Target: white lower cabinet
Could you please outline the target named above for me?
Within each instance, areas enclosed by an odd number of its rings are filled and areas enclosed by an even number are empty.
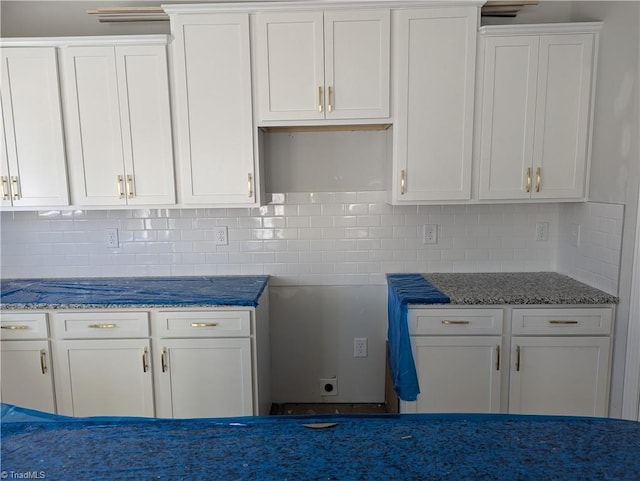
[[[401,412],[500,412],[502,331],[503,309],[443,309],[417,308],[409,310],[408,318],[413,354],[421,391],[416,402],[401,402]]]
[[[241,416],[269,413],[259,406],[264,406],[262,385],[266,380],[257,376],[258,364],[270,364],[263,348],[256,344],[256,316],[263,311],[250,308],[230,308],[188,311],[161,311],[157,313],[153,325],[155,330],[154,347],[156,402],[159,417],[174,417],[179,418]]]
[[[612,308],[569,308],[565,309],[514,309],[512,313],[511,366],[509,388],[509,413],[599,416],[607,416],[610,372],[610,338],[612,318]]]
[[[119,416],[155,416],[154,406],[148,316],[148,312],[70,312],[53,315],[53,327],[55,338],[55,355],[56,393],[59,413],[74,416],[114,415]]]
[[[508,306],[496,309],[478,308],[431,308],[422,306],[409,309],[408,319],[412,348],[421,392],[415,402],[400,402],[401,412],[503,412],[530,414],[607,416],[608,408],[613,307],[542,307],[512,308]],[[505,320],[512,320],[502,325],[503,315]]]
[[[47,322],[46,313],[2,313],[0,321],[1,334],[0,349],[0,365],[1,373],[0,398],[1,402],[52,413],[56,412],[50,345],[48,338]]]

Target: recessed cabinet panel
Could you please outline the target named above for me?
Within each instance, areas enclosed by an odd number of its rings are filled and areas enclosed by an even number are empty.
[[[52,369],[51,349],[48,340],[18,341],[4,341],[0,341],[1,391],[0,398],[1,402],[56,414]]]
[[[610,341],[608,337],[556,337],[513,337],[512,342],[509,411],[513,413],[597,416],[607,416],[609,375]]]
[[[69,204],[65,153],[56,51],[54,47],[1,48],[1,72],[0,93],[2,108],[2,157],[0,179],[2,184],[1,201],[3,206],[63,206]]]
[[[199,15],[184,19],[177,17],[175,24],[176,39],[172,45],[174,56],[175,99],[177,124],[176,128],[180,185],[180,202],[187,205],[200,204],[228,204],[251,205],[256,201],[257,178],[255,179],[248,15]]]
[[[500,412],[500,381],[501,373],[498,359],[502,336],[471,336],[443,337],[417,336],[412,339],[413,351],[420,387],[420,393],[415,404],[410,403],[416,412]],[[407,412],[413,411],[410,407]]]
[[[588,129],[590,116],[591,81],[593,58],[593,35],[549,35],[540,37],[539,74],[539,90],[536,109],[536,132],[534,148],[535,153],[533,167],[536,174],[540,168],[540,188],[535,197],[542,198],[579,198],[584,195],[585,175],[587,160]]]
[[[471,198],[471,164],[475,67],[476,9],[452,8],[435,8],[420,10],[402,10],[394,12],[396,29],[394,55],[396,108],[394,126],[394,163],[392,183],[392,200],[397,203],[419,203],[423,201],[466,200]]]
[[[163,370],[157,377],[160,381],[161,396],[170,398],[171,413],[159,413],[177,418],[204,417],[247,416],[253,415],[253,394],[251,355],[251,339],[167,339],[160,341]]]
[[[55,373],[59,388],[56,393],[58,402],[59,413],[74,416],[154,416],[153,389],[152,380],[150,342],[145,339],[119,339],[117,340],[86,340],[56,341],[56,358]]]
[[[485,91],[482,109],[482,144],[479,195],[481,199],[490,194],[495,199],[504,198],[508,199],[529,198],[531,189],[531,170],[527,178],[527,169],[531,169],[533,156],[533,143],[537,74],[538,36],[520,36],[507,39],[487,38],[485,47],[484,84]]]

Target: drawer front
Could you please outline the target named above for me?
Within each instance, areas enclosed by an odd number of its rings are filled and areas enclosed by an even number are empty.
[[[503,314],[503,309],[474,309],[410,308],[408,312],[409,335],[492,335],[498,335],[502,334]]]
[[[42,312],[24,313],[1,312],[0,315],[0,339],[5,340],[46,339],[48,337],[47,318],[47,314]]]
[[[158,313],[153,325],[155,331],[160,337],[169,338],[195,338],[204,337],[208,338],[223,337],[247,337],[251,335],[251,310],[210,310],[208,311],[162,311]]]
[[[612,308],[542,308],[540,309],[513,309],[512,314],[512,334],[517,335],[609,335],[611,332],[613,312]]]
[[[101,339],[124,338],[137,338],[150,336],[148,312],[70,312],[53,314],[53,335],[60,339]]]

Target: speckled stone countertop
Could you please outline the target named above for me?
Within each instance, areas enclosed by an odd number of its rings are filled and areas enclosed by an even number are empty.
[[[619,301],[617,297],[575,280],[570,277],[552,272],[526,272],[522,273],[434,273],[424,274],[425,278],[435,287],[451,299],[451,304],[468,304],[489,305],[512,304],[615,304]]]
[[[44,309],[119,308],[153,308],[231,306],[258,306],[258,300],[269,280],[269,276],[195,276],[190,277],[84,278],[16,279],[1,279],[0,284],[0,306],[3,310]]]

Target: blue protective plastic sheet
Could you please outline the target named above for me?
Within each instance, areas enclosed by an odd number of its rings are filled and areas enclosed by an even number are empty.
[[[253,417],[185,420],[130,418],[72,418],[28,412],[23,417],[20,408],[3,407],[1,449],[3,477],[17,480],[18,474],[34,473],[29,479],[74,480],[169,480],[261,480],[339,480],[344,481],[471,480],[520,481],[561,480],[596,480],[637,481],[640,477],[640,423],[616,419],[486,414],[354,415]],[[304,423],[333,422],[336,426],[326,429],[308,429]]]
[[[420,392],[418,379],[411,347],[407,320],[408,304],[438,304],[449,303],[450,299],[430,283],[420,274],[387,274],[388,290],[388,324],[389,366],[395,392],[402,401],[415,401]]]
[[[29,307],[46,308],[94,306],[197,306],[215,305],[236,306],[257,306],[258,300],[268,281],[268,276],[216,276],[214,277],[142,277],[120,278],[14,279],[0,281],[2,308],[20,308]]]

